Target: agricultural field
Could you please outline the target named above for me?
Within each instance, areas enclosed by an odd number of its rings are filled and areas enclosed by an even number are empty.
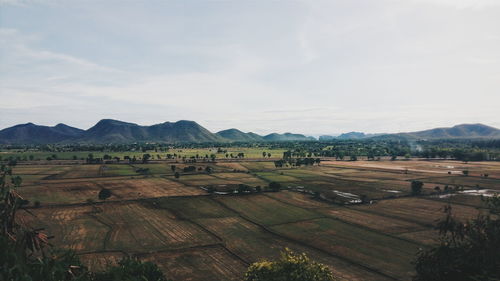
[[[262,148],[227,148],[228,153],[236,154],[242,152],[259,160],[237,159],[191,163],[156,160],[149,163],[127,163],[85,164],[81,162],[56,164],[52,161],[21,162],[14,169],[14,174],[23,177],[23,184],[17,190],[29,202],[26,213],[21,210],[18,215],[19,220],[37,228],[42,228],[54,238],[50,240],[54,246],[75,251],[82,261],[93,270],[101,270],[125,256],[133,256],[156,263],[172,280],[241,280],[247,267],[253,262],[276,258],[285,247],[297,252],[306,253],[315,260],[328,266],[340,280],[410,280],[414,273],[413,262],[418,249],[424,249],[436,243],[436,223],[443,215],[444,205],[450,205],[456,217],[466,220],[489,212],[483,198],[500,190],[499,165],[495,162],[464,163],[455,161],[390,160],[376,161],[334,161],[328,159],[312,166],[276,168],[272,159],[262,159]],[[226,195],[211,193],[206,188],[211,186],[224,187],[262,187],[262,193],[254,189],[244,193],[229,191]],[[186,155],[218,153],[215,148],[168,151]],[[423,182],[422,192],[416,197],[410,189],[412,179]],[[272,182],[280,183],[282,191],[272,193],[267,187]],[[461,189],[444,191],[446,186],[461,185]],[[103,190],[109,190],[109,196],[99,197]],[[273,155],[279,155],[284,151],[270,150]],[[468,177],[462,174],[465,169],[470,171]]]

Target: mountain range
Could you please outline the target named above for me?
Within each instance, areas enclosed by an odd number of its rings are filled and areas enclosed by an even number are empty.
[[[109,119],[103,119],[87,130],[80,129],[61,124],[52,127],[37,125],[30,123],[22,124],[7,128],[0,131],[0,144],[37,144],[60,143],[121,143],[144,142],[184,143],[195,142],[251,142],[274,141],[295,141],[316,140],[312,137],[307,137],[303,135],[287,133],[281,134],[274,133],[263,136],[253,133],[245,133],[236,129],[231,129],[225,130],[215,133],[209,131],[194,121],[183,120],[175,122],[166,122],[149,126],[142,126],[138,124]]]
[[[316,139],[300,134],[285,133],[283,134],[273,133],[263,136],[251,132],[246,133],[234,128],[213,133],[193,121],[182,120],[175,122],[166,122],[149,126],[142,126],[138,124],[109,119],[103,119],[87,130],[80,129],[61,124],[52,127],[37,125],[32,123],[22,124],[7,128],[0,131],[0,144],[37,144],[60,143],[121,143],[144,142],[184,143],[193,142],[260,142],[271,141],[275,142],[282,141],[312,141]],[[365,134],[361,132],[353,132],[342,134],[336,137],[328,136],[321,136],[319,140],[381,138],[394,137],[412,139],[439,139],[462,138],[500,138],[500,129],[480,124],[463,124],[448,128],[439,128],[415,132],[391,134]]]

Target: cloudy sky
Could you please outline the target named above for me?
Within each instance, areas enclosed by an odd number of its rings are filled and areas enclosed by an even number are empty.
[[[0,128],[28,122],[52,126],[60,122],[86,129],[102,118],[112,118],[145,125],[184,119],[193,120],[213,131],[234,127],[259,133],[292,131],[312,135],[341,133],[347,131],[384,132],[410,131],[464,123],[483,123],[500,128],[500,0],[422,0],[212,1],[112,0],[106,1],[0,0]]]

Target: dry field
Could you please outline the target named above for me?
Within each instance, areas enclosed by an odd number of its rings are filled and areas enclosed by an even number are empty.
[[[248,264],[259,260],[276,258],[284,247],[307,254],[314,259],[327,265],[342,280],[410,280],[413,273],[412,261],[418,248],[424,248],[436,243],[437,234],[433,229],[438,219],[443,217],[443,205],[451,204],[454,215],[464,220],[488,211],[480,196],[460,193],[437,194],[434,186],[463,185],[466,190],[478,186],[500,190],[500,164],[491,162],[465,163],[453,161],[326,161],[319,166],[275,169],[273,161],[259,162],[242,161],[213,163],[195,163],[203,170],[187,173],[181,171],[187,164],[175,164],[181,177],[175,179],[168,163],[141,164],[71,165],[19,165],[14,172],[26,179],[18,191],[31,202],[29,212],[19,212],[19,218],[36,227],[42,227],[55,238],[50,242],[57,247],[76,251],[84,263],[95,270],[99,270],[127,255],[155,262],[172,280],[240,280]],[[208,185],[245,184],[252,186],[266,186],[273,181],[279,182],[285,187],[336,196],[342,192],[373,199],[371,204],[342,205],[315,199],[310,193],[291,190],[244,195],[211,195],[200,188]],[[424,190],[421,196],[410,196],[410,181],[416,179],[424,181]],[[97,195],[102,188],[111,189],[111,197],[100,201]],[[149,169],[147,174],[138,175],[137,169]],[[208,165],[213,169],[213,174],[203,171]],[[468,177],[461,175],[463,169],[471,171]],[[33,201],[39,201],[42,207],[34,208]],[[480,177],[488,172],[489,178]]]
[[[99,201],[98,196],[99,191],[103,188],[111,189],[112,196],[106,201],[128,200],[135,199],[174,196],[185,196],[202,195],[206,193],[200,189],[184,185],[176,181],[163,178],[143,178],[118,180],[103,178],[92,178],[85,181],[80,180],[71,182],[45,183],[23,187],[19,189],[20,195],[33,201],[38,201],[44,204],[54,204],[83,203],[90,199],[94,201]]]

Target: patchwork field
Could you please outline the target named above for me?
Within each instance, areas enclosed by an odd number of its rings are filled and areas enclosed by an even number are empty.
[[[276,258],[285,247],[297,252],[305,252],[312,258],[330,267],[340,280],[410,280],[414,273],[412,262],[418,249],[436,243],[437,234],[434,227],[443,214],[443,207],[450,203],[455,216],[463,220],[470,219],[489,210],[479,194],[500,190],[500,165],[495,162],[464,163],[453,161],[324,161],[318,166],[276,168],[272,160],[233,160],[211,163],[175,163],[158,161],[147,164],[116,164],[88,165],[80,163],[57,165],[52,163],[22,164],[15,167],[14,173],[23,177],[23,185],[17,190],[29,203],[29,213],[21,211],[17,218],[54,236],[50,243],[58,247],[75,251],[90,269],[99,270],[125,256],[134,256],[157,263],[169,278],[176,280],[240,280],[249,264],[256,261]],[[208,186],[235,186],[266,187],[272,182],[279,182],[283,189],[279,192],[212,194],[204,190]],[[424,182],[422,194],[417,196],[412,195],[410,186],[412,179]],[[204,155],[209,149],[177,151],[182,155]],[[338,198],[363,198],[365,203],[350,204]],[[464,189],[444,191],[445,185],[462,185]],[[105,189],[109,191],[109,197],[100,200],[98,194]],[[257,156],[263,152],[255,149],[244,152]],[[195,165],[196,171],[184,172],[184,167]],[[477,185],[485,189],[480,193],[472,193]],[[470,171],[469,177],[461,173],[466,169]],[[178,178],[174,176],[174,170],[180,174]],[[488,179],[480,175],[488,173]]]

